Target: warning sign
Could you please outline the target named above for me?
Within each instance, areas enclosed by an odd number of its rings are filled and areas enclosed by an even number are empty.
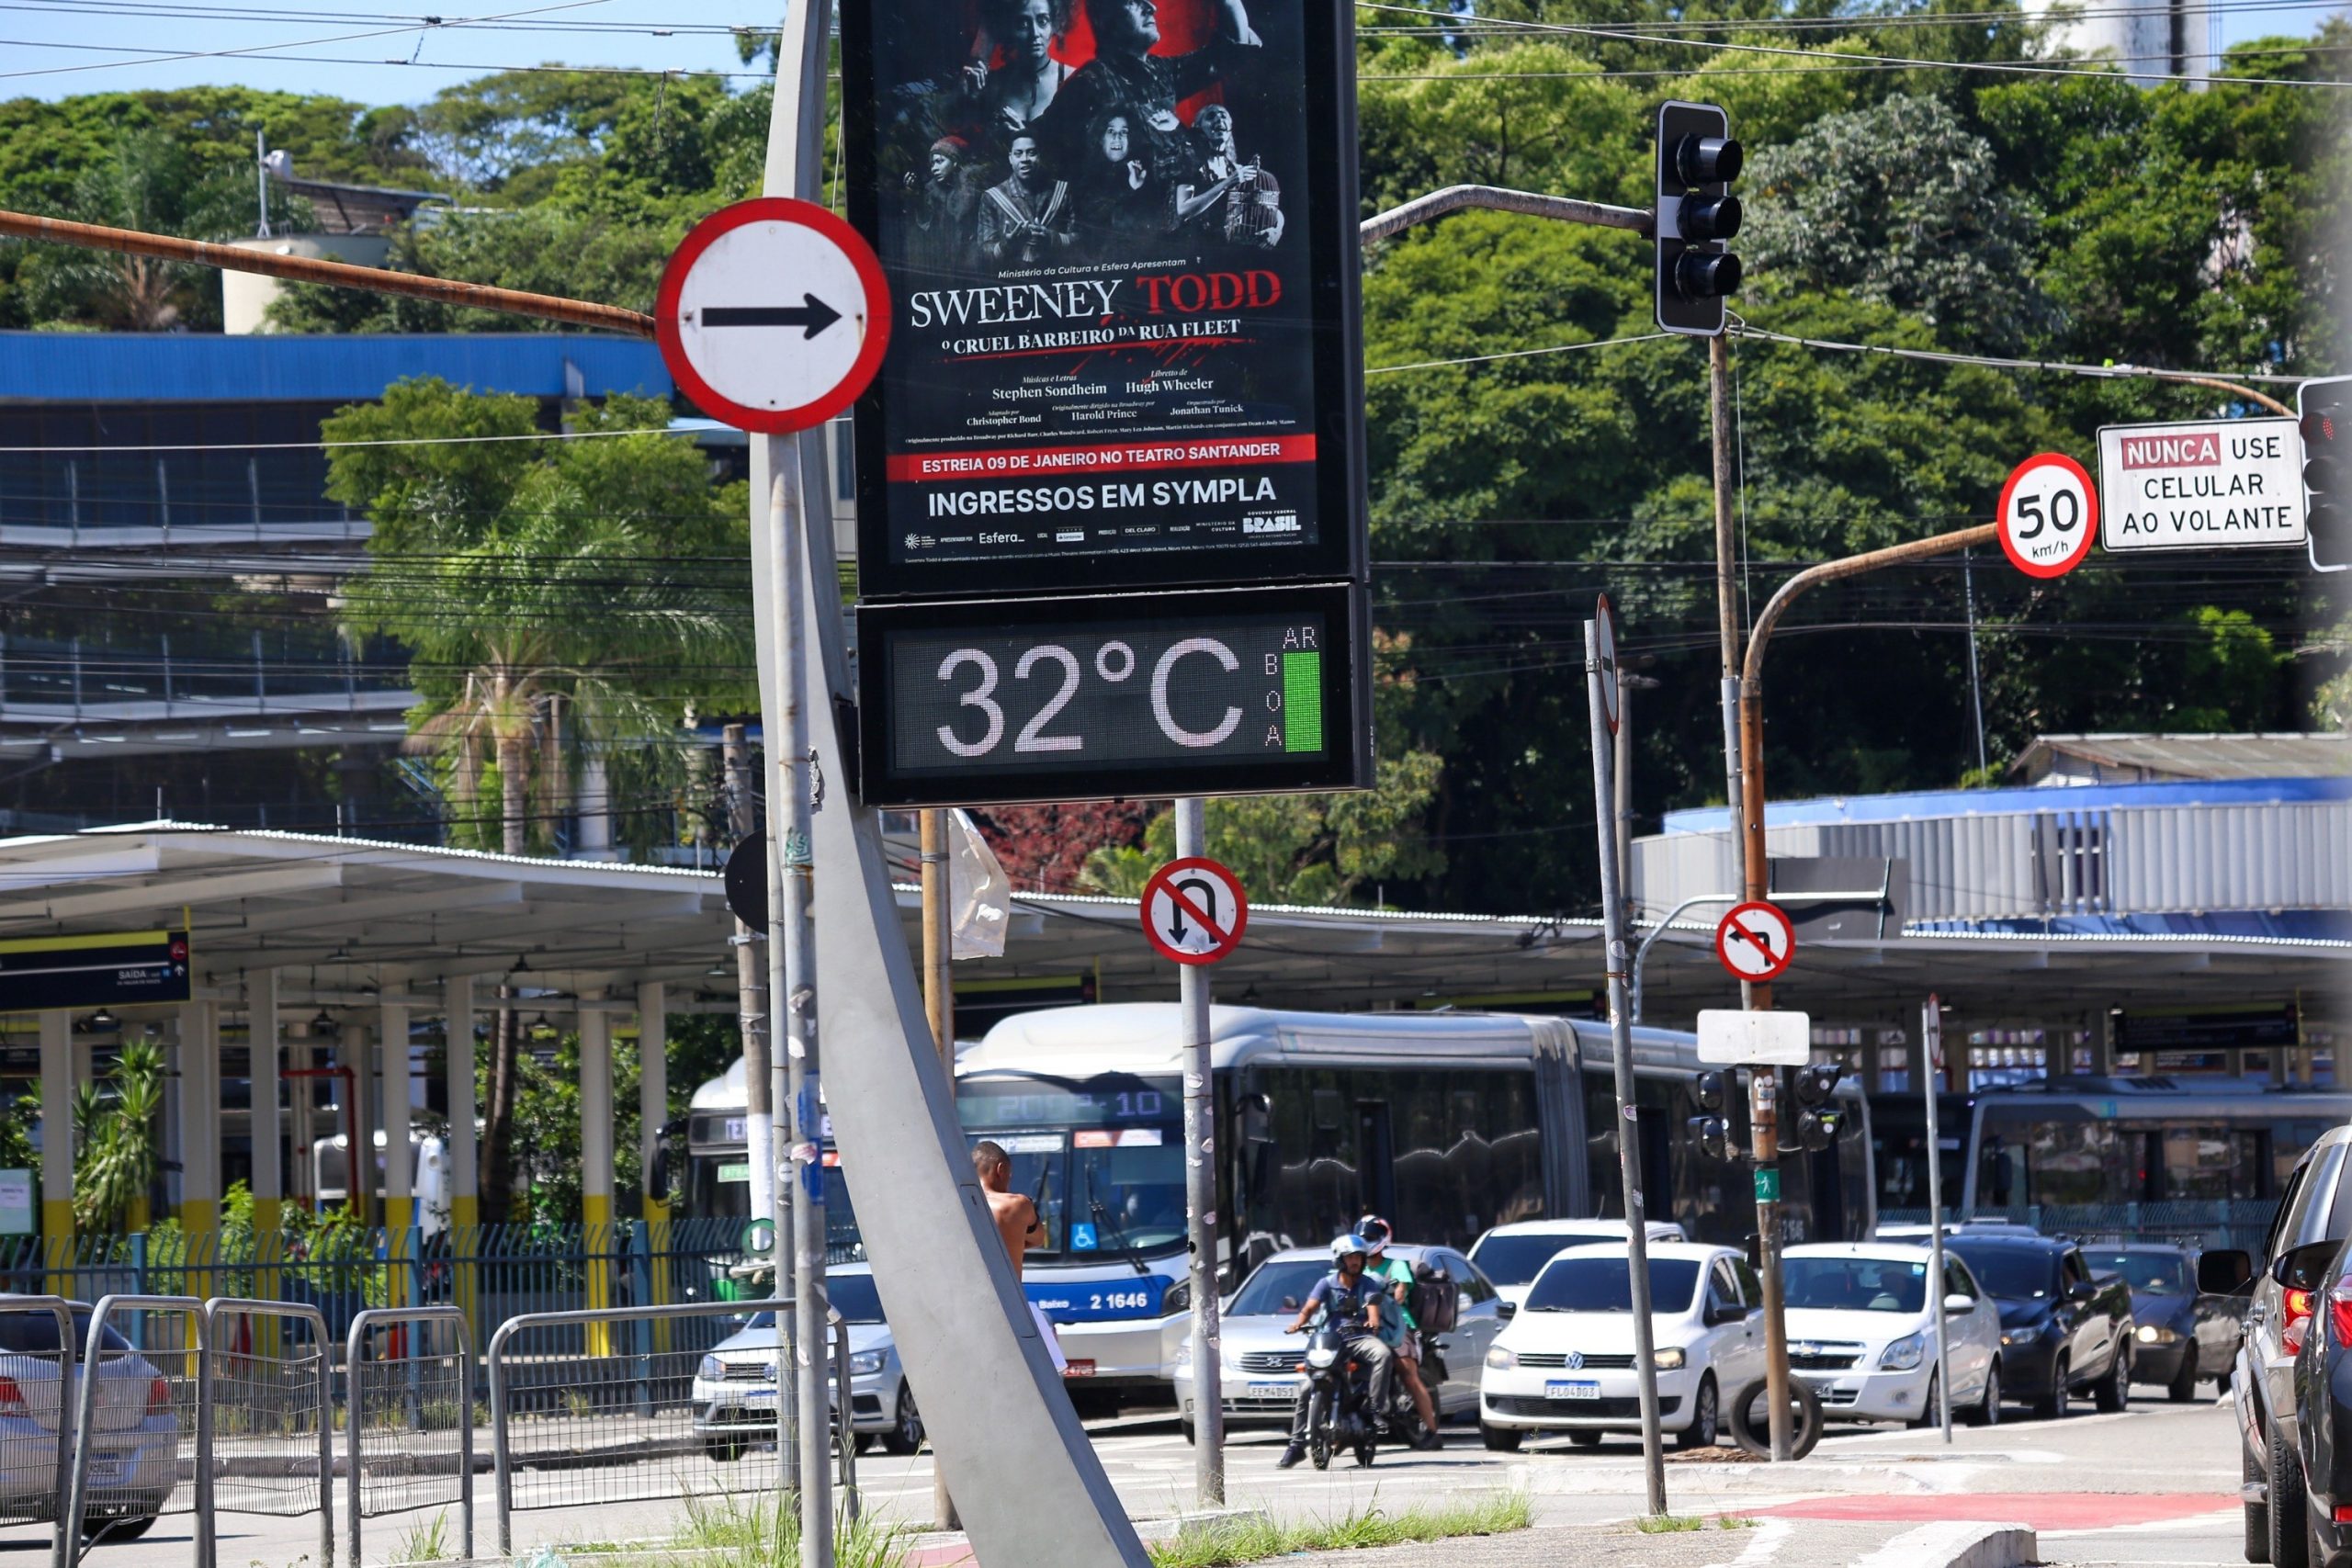
[[[2278,417],[2105,427],[2098,431],[2101,491],[2105,504],[2100,542],[2108,551],[2259,547],[2301,547],[2306,539],[2305,496],[2301,476],[2301,449],[2293,421]]]

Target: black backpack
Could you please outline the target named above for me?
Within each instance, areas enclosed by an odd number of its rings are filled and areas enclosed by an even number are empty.
[[[1455,1328],[1459,1296],[1448,1271],[1423,1259],[1413,1264],[1413,1282],[1408,1286],[1407,1305],[1413,1321],[1423,1334],[1433,1336],[1448,1332]]]

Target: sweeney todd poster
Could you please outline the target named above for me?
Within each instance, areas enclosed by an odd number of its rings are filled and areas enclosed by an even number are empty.
[[[888,358],[856,417],[862,590],[872,597],[1353,575],[1361,559],[1351,49],[1347,6],[1329,0],[868,0],[842,10],[853,222],[876,241],[893,294]]]

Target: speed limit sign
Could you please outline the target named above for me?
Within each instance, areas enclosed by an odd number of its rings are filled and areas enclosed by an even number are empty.
[[[2009,561],[2021,572],[2038,579],[2053,579],[2068,572],[2088,557],[2098,531],[2098,501],[2092,480],[2080,464],[2061,453],[2042,453],[2027,459],[2011,473],[2001,492],[1997,513],[2001,546]]]

